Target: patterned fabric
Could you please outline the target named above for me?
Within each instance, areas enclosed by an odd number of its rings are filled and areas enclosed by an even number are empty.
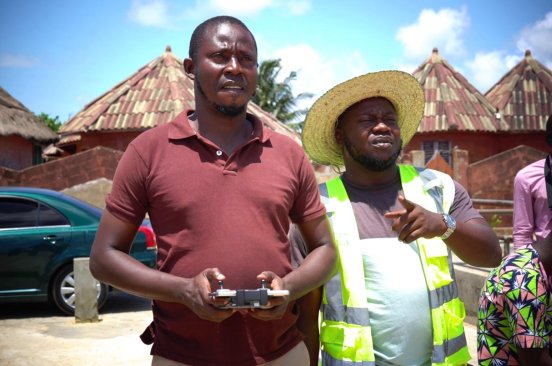
[[[529,245],[518,249],[506,257],[502,262],[500,266],[490,272],[482,291],[479,304],[478,321],[478,357],[480,365],[519,365],[518,348],[543,348],[549,346],[552,327],[551,318],[552,313],[550,295],[550,281],[539,259],[536,251]]]

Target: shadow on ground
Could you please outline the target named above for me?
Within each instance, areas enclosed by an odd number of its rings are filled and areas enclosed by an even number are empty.
[[[47,301],[43,303],[10,303],[0,304],[0,319],[14,319],[33,318],[50,317],[54,316],[58,317],[64,315]],[[113,290],[110,294],[108,300],[104,306],[99,312],[100,316],[103,314],[110,314],[151,310],[151,302],[150,300],[139,297],[117,290]]]

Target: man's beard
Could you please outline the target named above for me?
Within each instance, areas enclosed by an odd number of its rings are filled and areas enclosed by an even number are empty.
[[[393,166],[400,155],[402,150],[402,139],[398,149],[389,158],[384,160],[367,154],[363,154],[359,153],[357,149],[353,146],[348,138],[344,135],[344,145],[348,153],[354,161],[366,168],[367,170],[380,172],[385,170]]]
[[[206,100],[220,113],[226,116],[235,117],[241,114],[246,110],[247,104],[240,106],[223,106],[215,103],[209,100],[204,91],[199,80],[196,75],[195,81],[197,88],[200,93],[204,98]]]

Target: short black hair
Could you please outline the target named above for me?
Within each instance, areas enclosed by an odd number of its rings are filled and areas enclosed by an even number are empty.
[[[237,25],[241,27],[247,31],[251,36],[253,40],[255,47],[255,51],[257,51],[257,46],[255,38],[251,32],[248,28],[243,22],[236,18],[229,16],[218,16],[207,19],[203,22],[197,26],[193,32],[190,40],[189,49],[189,58],[193,60],[196,58],[200,43],[201,43],[205,34],[206,30],[212,26],[217,26],[221,24],[230,24]]]
[[[546,142],[549,147],[552,148],[552,115],[550,115],[546,123]]]

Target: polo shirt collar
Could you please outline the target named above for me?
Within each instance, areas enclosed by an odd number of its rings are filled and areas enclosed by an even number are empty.
[[[175,119],[169,123],[168,139],[185,139],[196,135],[196,131],[191,126],[188,121],[188,116],[195,111],[190,109],[178,114]],[[253,123],[253,133],[255,137],[259,139],[263,143],[270,139],[272,131],[264,128],[261,120],[254,115],[247,112],[246,118]]]

